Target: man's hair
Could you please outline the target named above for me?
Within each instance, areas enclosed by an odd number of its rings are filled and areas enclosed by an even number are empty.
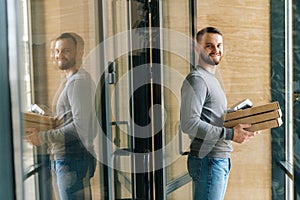
[[[76,33],[72,32],[68,33],[70,34],[76,39],[77,45],[77,49],[82,50],[83,52],[84,48],[84,41],[82,37]]]
[[[72,32],[68,33],[70,32],[65,32],[67,33],[63,33],[57,37],[56,36],[56,41],[62,39],[71,39],[74,43],[76,47],[77,48],[83,51],[84,49],[84,41],[82,37],[76,33]]]
[[[56,41],[62,39],[71,39],[74,43],[76,47],[77,45],[77,40],[76,39],[72,34],[68,33],[63,33],[57,37],[56,40]]]
[[[214,27],[206,27],[204,28],[199,31],[198,32],[196,36],[197,43],[198,42],[200,42],[202,38],[205,33],[211,33],[218,34],[222,36],[223,35],[221,31]]]

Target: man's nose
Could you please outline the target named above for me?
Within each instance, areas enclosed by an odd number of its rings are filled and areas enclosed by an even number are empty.
[[[217,52],[218,51],[218,47],[216,46],[212,46],[211,50],[214,52]]]
[[[62,52],[56,52],[55,55],[56,58],[60,58],[64,56],[63,55]]]

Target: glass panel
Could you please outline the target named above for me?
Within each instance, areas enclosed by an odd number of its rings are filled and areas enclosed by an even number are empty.
[[[285,98],[285,78],[286,80],[285,73],[286,70],[285,65],[285,27],[285,2],[275,2],[271,1],[271,25],[272,47],[271,51],[272,55],[272,75],[271,73],[272,81],[272,99],[276,100],[280,103],[282,111],[284,118],[285,118],[287,108],[284,105],[287,100]],[[272,199],[284,199],[286,195],[285,173],[281,166],[277,163],[280,161],[285,161],[285,149],[288,148],[285,144],[286,140],[285,136],[286,124],[283,124],[283,126],[272,130]]]
[[[53,50],[52,41],[60,34],[64,32],[71,32],[77,44],[77,48],[81,43],[74,33],[80,35],[84,41],[83,63],[88,64],[91,59],[90,57],[91,53],[96,47],[98,43],[99,33],[97,29],[99,24],[98,17],[98,1],[93,1],[77,0],[73,1],[19,0],[21,11],[18,11],[22,17],[20,23],[21,28],[18,34],[21,38],[22,44],[20,52],[21,60],[18,67],[18,78],[21,82],[20,96],[13,99],[20,99],[22,105],[17,105],[15,109],[19,110],[21,114],[35,111],[31,105],[32,103],[41,107],[45,112],[45,116],[39,115],[38,120],[34,122],[29,120],[34,120],[37,115],[30,114],[22,116],[24,120],[23,128],[36,127],[38,131],[47,130],[47,134],[53,135],[49,129],[53,126],[56,130],[61,129],[54,125],[54,121],[52,117],[56,116],[56,100],[61,91],[60,86],[65,74],[59,70],[53,57]],[[21,166],[25,178],[22,193],[18,196],[24,196],[24,199],[50,199],[54,198],[54,190],[51,186],[51,182],[55,183],[50,171],[50,158],[53,159],[53,155],[59,156],[58,151],[67,152],[73,146],[62,145],[61,148],[57,148],[59,139],[54,136],[43,145],[36,147],[30,144],[35,142],[27,142],[25,139],[20,147],[22,155],[22,162]],[[94,175],[91,179],[92,196],[96,199],[102,199],[103,193],[103,176],[100,176],[102,172],[99,164],[98,164]],[[89,72],[96,83],[98,80],[97,74],[93,74],[94,71],[100,71],[99,65],[95,66],[82,66]],[[27,137],[28,132],[24,129],[22,131],[22,139]],[[74,54],[78,55],[80,50],[74,48]],[[56,146],[54,154],[49,150],[54,146]],[[85,142],[77,142],[81,148]],[[65,125],[62,129],[63,134],[67,128]],[[46,115],[47,121],[42,120]],[[81,94],[87,91],[80,91]],[[75,63],[80,62],[76,59]],[[78,127],[76,132],[79,133]],[[46,141],[44,137],[42,141]],[[95,144],[96,147],[100,145]]]
[[[24,199],[29,200],[34,200],[38,199],[37,193],[39,192],[33,189],[36,187],[34,187],[36,183],[36,176],[34,175],[32,176],[31,176],[27,179],[24,181],[24,189],[25,193],[24,195]]]
[[[177,1],[168,0],[164,1],[161,1],[162,7],[162,36],[163,40],[162,47],[163,51],[162,64],[164,105],[165,113],[164,121],[165,125],[164,130],[165,150],[166,158],[165,162],[166,166],[166,181],[167,187],[166,191],[173,190],[174,184],[170,184],[174,181],[177,181],[180,177],[187,174],[186,161],[187,163],[187,156],[182,156],[181,153],[189,150],[189,139],[186,134],[181,134],[179,122],[180,118],[180,101],[181,96],[180,91],[181,85],[185,77],[190,72],[190,61],[191,49],[190,47],[192,40],[190,36],[190,29],[191,23],[189,18],[190,12],[189,5],[189,1]],[[191,184],[188,184],[166,195],[167,199],[192,199],[191,197],[192,193]]]
[[[133,112],[134,107],[133,88],[133,67],[138,63],[143,62],[143,46],[134,46],[134,44],[143,44],[143,42],[139,43],[139,36],[135,28],[141,28],[145,26],[145,16],[146,18],[145,2],[135,1],[120,1],[110,0],[104,2],[104,7],[106,14],[104,17],[105,30],[106,48],[108,50],[104,61],[112,64],[108,68],[108,77],[114,76],[114,77],[108,88],[108,95],[106,103],[106,107],[109,112],[111,128],[111,141],[108,148],[112,148],[112,158],[113,180],[111,192],[112,197],[116,199],[136,198],[135,196],[144,191],[136,191],[134,183],[136,178],[133,174],[135,168],[134,159],[130,154],[135,147],[133,137],[135,133],[133,130],[135,125],[134,116],[137,114]],[[136,37],[132,36],[133,33]]]
[[[30,30],[30,22],[29,18],[30,8],[30,1],[26,0],[21,0],[17,2],[16,6],[19,10],[16,9],[15,12],[22,16],[18,22],[17,26],[19,31],[18,36],[19,36],[18,41],[21,43],[17,43],[16,62],[21,66],[11,66],[13,73],[10,77],[14,77],[11,81],[15,81],[15,77],[16,78],[21,81],[17,82],[11,82],[14,86],[11,93],[13,101],[12,104],[13,118],[14,116],[13,124],[15,145],[18,147],[15,151],[16,174],[21,177],[16,178],[18,183],[16,191],[17,193],[17,197],[21,197],[24,192],[25,198],[23,199],[35,199],[36,196],[37,176],[27,176],[34,168],[36,162],[36,158],[35,153],[36,149],[31,145],[27,144],[25,140],[20,141],[18,140],[23,139],[24,135],[24,131],[20,131],[20,121],[17,119],[20,115],[19,111],[21,110],[23,114],[23,112],[29,109],[32,102],[32,92],[31,59],[31,48],[30,43],[31,39]],[[21,186],[19,181],[24,181],[23,177],[26,177],[24,182]]]

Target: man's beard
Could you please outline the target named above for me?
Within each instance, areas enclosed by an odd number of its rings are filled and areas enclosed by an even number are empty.
[[[206,63],[210,65],[218,65],[220,62],[222,58],[221,56],[220,59],[216,61],[209,56],[211,55],[205,55],[204,53],[200,53],[201,60],[202,60]]]
[[[71,59],[73,60],[70,60],[64,63],[65,62],[61,62],[61,64],[57,66],[60,68],[58,69],[65,70],[69,69],[76,65],[76,63],[75,59]]]

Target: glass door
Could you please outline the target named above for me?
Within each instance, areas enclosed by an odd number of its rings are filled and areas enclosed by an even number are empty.
[[[104,161],[107,178],[103,185],[108,189],[106,199],[153,199],[153,174],[151,169],[153,164],[153,158],[152,154],[153,148],[153,120],[152,101],[151,101],[153,90],[151,82],[150,48],[149,21],[150,15],[148,1],[119,1],[111,0],[109,1],[102,1],[102,14],[103,28],[98,31],[103,33],[102,51],[103,61],[105,68],[102,75],[101,90],[102,108],[102,124],[106,127],[104,133],[106,141],[106,150],[103,151],[106,158]]]
[[[194,56],[192,48],[193,44],[193,36],[195,31],[194,27],[196,22],[196,15],[195,11],[196,7],[196,1],[174,1],[168,0],[166,1],[160,1],[161,5],[160,9],[161,17],[161,23],[163,39],[161,44],[162,54],[162,64],[160,68],[161,72],[162,88],[162,103],[164,111],[163,118],[163,132],[162,136],[164,160],[164,184],[163,199],[170,199],[174,200],[178,199],[192,199],[192,188],[191,179],[187,171],[186,163],[190,140],[187,135],[181,132],[180,123],[180,107],[181,95],[180,93],[181,85],[185,77],[190,72],[190,67],[194,65]]]
[[[107,177],[104,188],[107,188],[107,199],[191,199],[191,180],[186,169],[186,151],[190,140],[181,134],[179,122],[180,88],[185,76],[189,71],[191,60],[191,22],[189,1],[179,2],[174,7],[174,1],[162,1],[158,0],[146,1],[133,0],[129,1],[102,1],[103,28],[99,30],[103,36],[102,57],[104,69],[101,81],[101,92],[102,126],[106,127],[104,132],[106,143],[104,152],[106,153],[105,166]],[[169,19],[176,14],[180,13],[180,23],[183,27],[174,24],[175,20]]]
[[[18,90],[13,96],[18,101],[12,106],[17,114],[14,118],[14,128],[17,135],[15,137],[20,149],[18,155],[20,166],[16,169],[20,174],[18,181],[19,196],[28,199],[54,199],[54,194],[51,186],[50,161],[46,146],[42,148],[30,145],[24,140],[25,128],[22,118],[27,109],[24,102],[54,107],[52,103],[60,84],[61,75],[53,62],[51,42],[58,34],[65,32],[77,33],[83,37],[85,48],[83,63],[84,68],[89,72],[97,85],[95,96],[96,111],[101,130],[96,138],[95,150],[98,161],[96,172],[91,181],[93,199],[190,199],[191,191],[190,179],[187,173],[185,152],[187,148],[188,140],[180,133],[179,118],[180,92],[181,84],[190,67],[190,46],[191,42],[190,31],[190,12],[189,1],[176,2],[169,0],[108,0],[96,1],[76,0],[76,4],[72,0],[61,1],[32,0],[24,1],[28,7],[28,18],[19,24],[28,23],[28,37],[26,41],[26,49],[19,54],[29,57],[21,60],[19,65],[14,66],[16,76],[21,81]],[[25,64],[28,68],[28,72],[24,78],[19,69],[26,69]],[[20,88],[25,88],[23,95]],[[71,3],[75,5],[70,7]]]

